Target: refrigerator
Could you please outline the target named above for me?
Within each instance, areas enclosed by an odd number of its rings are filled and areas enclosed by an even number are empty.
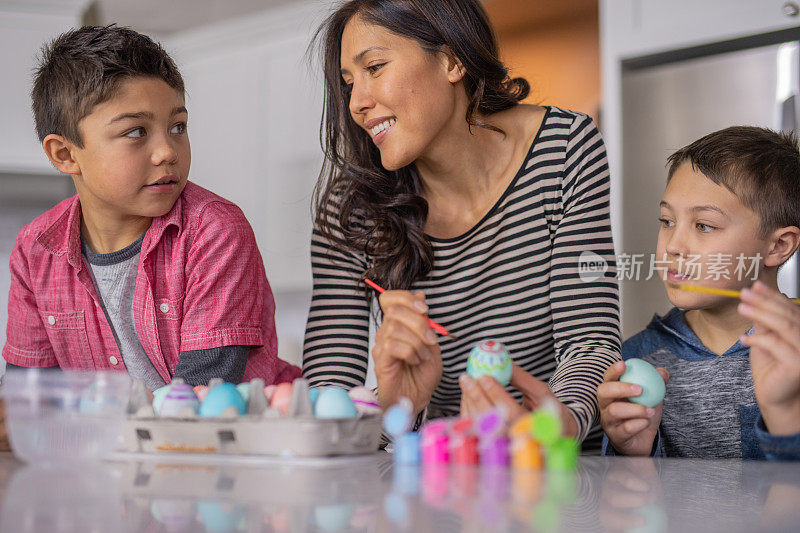
[[[655,251],[658,230],[659,202],[666,184],[666,159],[673,151],[713,131],[733,125],[758,125],[774,129],[793,130],[800,122],[799,70],[800,62],[798,40],[758,46],[749,46],[755,41],[763,43],[767,38],[745,39],[740,42],[661,54],[647,58],[637,58],[623,62],[622,93],[622,243],[617,245],[618,260],[628,261],[626,277],[636,278],[630,258],[643,253],[648,260]],[[624,339],[643,329],[655,313],[663,314],[671,308],[659,276],[646,280],[647,271],[638,279],[622,279],[620,283],[622,303],[622,331]],[[800,278],[798,260],[796,254],[779,272],[779,287],[788,297],[798,297]]]

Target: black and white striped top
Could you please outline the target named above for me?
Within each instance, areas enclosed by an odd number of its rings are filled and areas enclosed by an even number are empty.
[[[411,290],[424,292],[430,318],[443,325],[459,337],[458,341],[440,337],[443,365],[443,377],[433,396],[427,413],[448,416],[457,414],[460,406],[459,375],[465,371],[469,350],[479,341],[493,337],[507,345],[515,362],[539,379],[546,381],[577,418],[581,438],[587,438],[597,412],[596,390],[606,368],[620,358],[618,291],[609,214],[609,174],[602,136],[588,116],[549,106],[524,162],[505,192],[483,219],[464,235],[448,239],[430,238],[434,252],[434,267],[427,279],[416,282]],[[305,336],[303,373],[313,386],[331,382],[349,388],[364,383],[367,369],[370,310],[361,279],[370,259],[361,253],[335,248],[315,230],[310,244],[314,287]],[[587,252],[594,252],[583,260],[595,258],[594,269],[580,275],[579,263]],[[584,447],[594,447],[600,434],[596,425]],[[602,274],[602,259],[608,269]]]

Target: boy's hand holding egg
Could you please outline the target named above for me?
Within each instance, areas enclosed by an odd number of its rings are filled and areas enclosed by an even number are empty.
[[[665,393],[665,382],[655,367],[643,360],[636,358],[632,358],[625,361],[625,371],[619,379],[622,382],[640,386],[642,390],[641,394],[630,396],[629,401],[651,408],[653,408],[662,403]]]
[[[641,359],[630,359],[625,362],[619,361],[607,369],[597,392],[602,427],[617,452],[627,455],[649,455],[661,420],[663,397],[670,373],[664,368],[655,368]],[[657,381],[656,376],[664,382]]]

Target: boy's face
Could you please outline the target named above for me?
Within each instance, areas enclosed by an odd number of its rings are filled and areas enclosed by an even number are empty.
[[[686,162],[677,169],[667,186],[660,207],[660,228],[657,245],[656,259],[663,262],[658,266],[668,266],[667,272],[661,271],[669,299],[675,306],[685,309],[705,309],[729,303],[736,304],[737,300],[720,296],[686,291],[678,289],[679,282],[725,289],[738,290],[752,284],[753,271],[747,272],[758,255],[765,257],[769,250],[769,242],[758,238],[759,218],[755,212],[745,206],[730,190],[713,182]],[[744,257],[744,269],[737,272],[740,255]],[[762,261],[757,261],[758,273],[763,267]],[[692,258],[697,266],[692,266]]]
[[[112,98],[94,107],[91,113],[78,122],[83,141],[83,148],[72,147],[72,155],[81,172],[73,177],[80,197],[83,211],[91,210],[94,215],[108,219],[125,219],[162,216],[170,210],[186,184],[190,163],[190,148],[187,130],[188,115],[184,105],[184,96],[160,79],[149,77],[136,77],[121,82]]]

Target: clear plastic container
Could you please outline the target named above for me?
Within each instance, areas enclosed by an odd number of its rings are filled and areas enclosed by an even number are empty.
[[[12,448],[19,458],[32,463],[57,464],[99,461],[115,450],[125,422],[125,412],[130,393],[131,383],[129,376],[121,372],[84,372],[27,369],[9,371],[5,377],[0,392],[6,403],[6,423]]]

